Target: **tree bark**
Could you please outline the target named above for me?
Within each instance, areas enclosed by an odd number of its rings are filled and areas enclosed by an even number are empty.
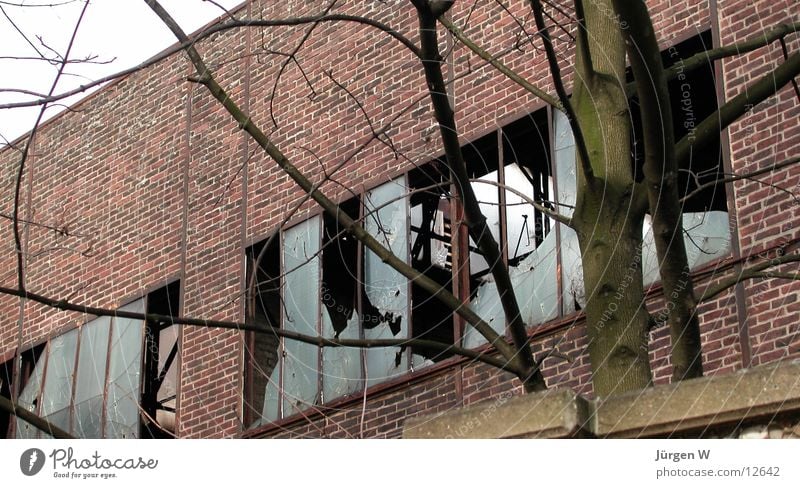
[[[578,122],[584,130],[587,151],[597,182],[589,186],[582,170],[578,174],[578,194],[573,222],[581,248],[587,305],[585,310],[589,340],[588,350],[592,367],[594,394],[601,396],[649,387],[652,378],[647,347],[649,316],[642,302],[643,282],[641,269],[642,229],[646,200],[641,187],[633,180],[631,159],[630,120],[624,86],[625,74],[625,49],[617,19],[607,15],[611,8],[611,0],[584,3],[586,30],[592,34],[586,39],[593,62],[584,62],[581,50],[577,52],[573,99]],[[584,37],[587,31],[579,30],[578,36]]]
[[[653,233],[667,308],[671,342],[671,362],[674,381],[703,376],[700,332],[693,286],[683,236],[682,210],[678,192],[678,171],[669,94],[655,32],[646,5],[640,0],[613,0],[614,9],[628,28],[621,30],[626,42],[628,56],[637,85],[645,151],[644,174],[652,220]]]

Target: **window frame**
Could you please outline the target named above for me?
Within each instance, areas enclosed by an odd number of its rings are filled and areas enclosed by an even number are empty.
[[[563,203],[560,188],[558,151],[566,147],[558,147],[555,123],[556,110],[547,104],[538,104],[532,108],[502,119],[495,128],[481,132],[463,143],[462,148],[469,146],[477,141],[494,135],[496,142],[498,182],[496,194],[499,207],[499,236],[497,240],[504,265],[509,265],[508,215],[506,205],[505,174],[506,158],[504,152],[511,136],[506,137],[506,129],[525,118],[543,117],[544,121],[530,122],[542,133],[546,132],[546,151],[548,175],[552,180],[552,193],[548,198],[558,210]],[[470,303],[473,290],[470,273],[469,260],[471,241],[464,225],[459,225],[463,220],[463,208],[459,205],[456,186],[451,183],[448,197],[451,228],[450,245],[452,253],[451,277],[452,291],[455,296],[466,303]],[[553,232],[555,241],[555,263],[556,299],[555,316],[542,322],[529,324],[529,328],[541,327],[555,322],[562,322],[581,313],[580,308],[566,302],[564,285],[566,281],[563,259],[564,228],[562,223],[554,222],[544,238]],[[418,167],[414,166],[393,176],[385,177],[358,194],[360,200],[358,217],[363,224],[365,217],[365,194],[386,183],[401,177],[405,179],[407,193],[413,189],[409,186],[410,176]],[[463,346],[467,326],[462,318],[454,313],[452,317],[454,343]],[[302,413],[287,415],[281,410],[277,418],[259,423],[246,422],[245,431],[298,418]],[[408,239],[407,262],[411,264],[411,247],[413,246],[410,197],[406,196],[406,203]],[[381,387],[386,383],[397,381],[415,372],[417,368],[411,366],[403,375],[390,377],[384,382],[364,386],[363,394]],[[725,253],[693,268],[698,270],[724,259],[733,252],[734,229],[729,234],[731,244]],[[663,50],[661,54],[666,54],[673,47],[704,34],[707,28],[678,39]],[[326,399],[309,406],[307,410],[325,406],[348,399],[349,395]],[[358,242],[358,276],[363,280],[365,247]],[[718,164],[722,172],[728,168],[728,159],[721,139],[722,154]],[[413,303],[409,300],[409,337],[413,337]],[[725,185],[727,209],[731,213],[731,192]],[[357,312],[360,317],[363,312],[362,296],[358,292]],[[443,159],[443,155],[427,159],[421,167]],[[322,365],[318,371],[321,386],[325,375]],[[276,369],[284,364],[283,359],[279,353]],[[281,278],[283,281],[283,250],[281,246]],[[308,219],[296,219],[289,223],[293,226]],[[719,101],[719,88],[715,81],[715,94]],[[359,337],[364,338],[363,326],[359,326]],[[362,348],[359,352],[363,362],[366,351]],[[506,338],[511,338],[506,324],[504,329]],[[323,211],[317,211],[310,216],[323,215]],[[278,229],[272,233],[283,234],[284,229]],[[478,344],[475,348],[481,349],[489,346]],[[252,245],[257,245],[267,240],[263,238]],[[281,352],[284,339],[280,339],[279,348]],[[324,233],[324,219],[320,218],[321,225]],[[281,308],[281,325],[283,325],[283,308]],[[245,360],[253,357],[245,352]],[[365,382],[362,369],[361,384]],[[412,354],[409,347],[404,354]],[[359,396],[357,391],[351,396]]]
[[[15,368],[18,372],[17,385],[11,384],[15,400],[23,393],[38,363],[43,360],[41,378],[37,390],[35,407],[31,412],[41,417],[43,398],[47,384],[53,341],[73,332],[77,335],[72,369],[69,375],[71,379],[69,404],[66,408],[69,420],[62,430],[76,434],[76,399],[77,385],[80,380],[78,372],[80,365],[82,343],[84,342],[84,331],[89,327],[107,327],[106,351],[102,389],[102,409],[100,416],[100,439],[106,439],[108,434],[107,430],[109,393],[113,342],[118,320],[129,320],[140,322],[141,333],[138,381],[136,438],[143,438],[144,429],[151,430],[145,425],[144,406],[145,385],[150,381],[145,375],[146,353],[148,346],[148,329],[155,327],[146,320],[125,319],[114,316],[94,316],[76,327],[62,329],[40,342],[25,347],[13,360]],[[148,302],[154,294],[173,286],[177,286],[178,303],[176,307],[176,316],[181,304],[180,280],[170,280],[167,284],[143,295],[139,298],[127,301],[118,308],[122,309],[141,301],[144,313],[150,313]],[[18,426],[25,423],[21,418],[11,419],[7,434],[9,438],[19,438]],[[40,439],[50,435],[32,426],[33,438]],[[36,348],[40,349],[37,360],[33,362],[25,357],[34,354]],[[176,340],[177,354],[176,359],[180,357],[180,330]],[[179,387],[180,370],[177,369],[176,398]],[[108,324],[102,324],[105,319]],[[174,365],[179,369],[179,364]]]

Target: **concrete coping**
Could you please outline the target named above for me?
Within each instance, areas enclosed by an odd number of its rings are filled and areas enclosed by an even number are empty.
[[[514,397],[509,394],[464,408],[439,414],[417,417],[406,421],[403,436],[407,438],[555,438],[582,437],[616,437],[623,438],[703,435],[708,429],[751,422],[800,413],[800,360],[782,362],[741,370],[730,374],[700,378],[594,400],[587,399],[568,389],[560,389]]]

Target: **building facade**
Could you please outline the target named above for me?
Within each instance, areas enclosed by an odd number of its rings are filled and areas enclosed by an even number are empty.
[[[108,85],[40,128],[25,167],[21,199],[24,284],[30,293],[100,308],[231,322],[276,323],[288,331],[346,339],[422,338],[486,348],[465,324],[345,233],[256,146],[202,86],[186,81],[194,69],[180,52]],[[0,355],[3,394],[73,434],[85,437],[398,437],[405,419],[522,393],[513,375],[438,350],[415,347],[374,349],[326,348],[244,331],[70,312],[0,293]],[[297,167],[392,252],[469,304],[497,331],[505,334],[505,322],[486,263],[460,226],[460,208],[438,159],[442,154],[421,65],[405,47],[380,30],[354,22],[323,22],[314,25],[229,29],[197,43],[219,82]],[[527,199],[544,200],[566,209],[576,200],[574,143],[565,118],[443,33],[445,70],[473,186],[506,260],[547,384],[592,396],[579,251],[574,233],[535,209]],[[800,142],[800,99],[790,84],[729,127],[717,145],[698,155],[682,183],[687,248],[697,285],[758,260],[796,251],[800,168],[792,165],[748,179],[704,186],[706,180],[750,172],[793,157]],[[768,276],[733,287],[700,307],[704,369],[711,376],[800,355],[800,285]],[[742,42],[796,20],[789,1],[648,0],[666,65],[676,66],[696,52]],[[697,123],[785,59],[779,42],[711,63],[670,83],[677,135],[689,134]],[[533,27],[526,1],[504,8],[499,2],[457,3],[449,15],[473,40],[537,86],[550,87],[546,58],[524,36]],[[376,18],[415,42],[417,23],[409,1],[343,2],[334,11]],[[233,13],[240,17],[270,19],[317,15],[327,2],[251,0]],[[657,384],[670,381],[669,335],[664,325],[651,329],[651,363]],[[652,236],[646,223],[643,262],[651,312],[663,308]],[[2,221],[2,286],[14,288],[20,280],[11,224]],[[0,153],[3,212],[13,207],[19,153],[8,147]],[[28,424],[6,417],[0,427],[14,437],[42,436]],[[785,37],[789,54],[800,49],[796,33]]]

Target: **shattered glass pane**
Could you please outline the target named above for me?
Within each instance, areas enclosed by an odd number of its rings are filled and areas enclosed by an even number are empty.
[[[436,364],[433,360],[429,359],[422,355],[416,354],[412,354],[412,360],[410,368],[411,372]]]
[[[319,291],[320,273],[320,259],[318,254],[321,240],[321,219],[317,216],[287,230],[284,234],[284,266],[285,274],[284,297],[285,307],[284,328],[289,331],[293,331],[312,336],[318,336],[318,321],[320,310],[320,295]],[[318,365],[319,355],[317,346],[292,340],[284,340],[283,405],[285,416],[304,410],[310,405],[318,404]]]
[[[490,231],[496,242],[500,242],[499,188],[496,184],[488,183],[484,183],[477,181],[471,183],[472,188],[479,203],[480,210],[486,218],[486,223]],[[488,270],[489,266],[485,259],[480,253],[470,252],[470,274],[473,275]],[[495,170],[477,179],[495,183],[498,183],[498,171]],[[476,243],[470,238],[469,242],[471,247],[476,247]]]
[[[481,284],[476,292],[475,297],[470,304],[474,311],[500,335],[505,334],[505,316],[499,299],[499,295],[494,281],[486,281]],[[472,327],[467,325],[464,335],[464,347],[469,348],[473,348],[486,343],[486,339]]]
[[[528,326],[540,324],[554,318],[558,315],[558,298],[556,274],[557,270],[556,249],[556,233],[550,232],[540,246],[532,252],[517,266],[510,269],[511,280],[517,300],[519,304],[523,322]]]
[[[574,142],[570,126],[566,117],[562,112],[555,110],[554,115],[555,147],[556,151],[555,158],[558,192],[558,203],[561,204],[558,208],[560,213],[568,217],[572,215],[574,205],[575,205],[577,193],[577,180],[575,150]]]
[[[572,132],[566,117],[561,111],[554,111],[555,151],[555,158],[558,192],[558,209],[561,214],[567,216],[572,216],[574,206],[576,202],[577,192],[576,154]],[[581,256],[577,235],[574,230],[562,224],[558,224],[561,238],[560,246],[561,258],[563,313],[569,314],[585,306],[585,294],[584,289]]]
[[[395,270],[386,264],[374,252],[365,252],[364,287],[367,300],[363,313],[364,333],[366,339],[399,339],[408,337],[408,311],[409,305],[408,280]],[[405,177],[403,176],[375,188],[367,193],[365,225],[367,231],[403,261],[408,262],[408,202]],[[371,348],[366,351],[367,361],[367,370],[365,374],[368,386],[382,382],[391,377],[408,371],[407,355],[402,348]]]
[[[30,411],[35,413],[38,405],[40,403],[39,399],[45,362],[45,358],[43,354],[37,362],[29,378],[17,400],[18,405]],[[39,430],[21,419],[16,418],[16,438],[37,438]]]
[[[568,314],[586,306],[586,302],[584,289],[581,255],[577,234],[573,229],[559,223],[561,239],[562,288],[564,314]]]
[[[708,212],[683,213],[684,240],[689,267],[693,269],[720,258],[730,253],[730,228],[728,211],[710,211]],[[660,280],[659,266],[655,244],[652,232],[652,218],[647,214],[643,226],[643,239],[642,264],[645,287]]]
[[[115,317],[112,325],[108,380],[108,396],[106,405],[105,438],[137,438],[139,431],[139,408],[143,336],[144,322],[139,320]],[[144,313],[144,299],[140,299],[121,308],[119,310]]]
[[[359,390],[361,385],[361,354],[358,348],[339,347],[335,348],[326,347],[322,350],[323,358],[323,399],[327,402],[341,396],[353,393]],[[353,313],[352,317],[348,320],[346,328],[338,334],[340,339],[359,339],[359,318],[357,314]],[[336,333],[327,310],[323,308],[322,312],[323,336],[329,338],[334,337]]]
[[[102,438],[102,409],[110,325],[111,317],[100,317],[84,325],[81,329],[81,337],[77,371],[75,398],[75,409],[73,413],[73,433],[79,438]]]
[[[69,431],[69,408],[72,397],[72,390],[78,339],[78,330],[74,329],[51,340],[48,351],[48,363],[42,397],[42,406],[39,415],[65,431]]]
[[[555,278],[557,269],[556,262],[556,235],[551,231],[540,246],[532,252],[515,267],[510,267],[510,275],[515,294],[518,301],[523,322],[528,326],[540,324],[556,317],[558,312],[557,282]],[[502,335],[505,333],[505,317],[494,281],[484,281],[479,287],[471,303],[472,309],[497,332]],[[464,347],[471,348],[486,343],[486,339],[473,328],[469,326],[465,332]]]
[[[280,378],[281,366],[279,362],[275,367],[269,379],[269,382],[265,390],[262,417],[265,420],[276,420],[280,418]],[[258,425],[264,424],[260,420],[257,424]]]

